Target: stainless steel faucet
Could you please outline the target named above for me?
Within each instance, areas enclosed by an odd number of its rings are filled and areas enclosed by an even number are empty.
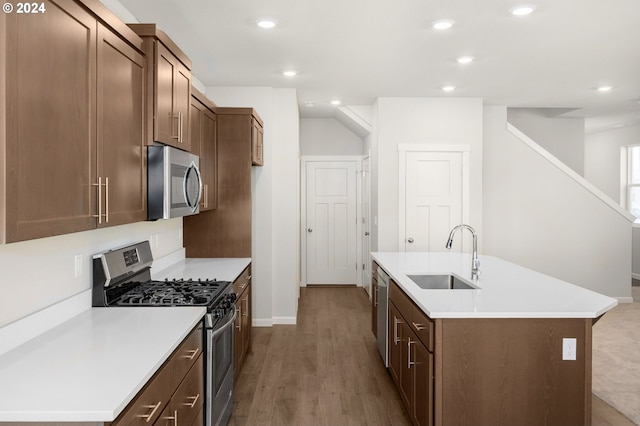
[[[480,263],[477,254],[477,236],[475,230],[470,226],[465,224],[461,224],[454,227],[451,231],[448,239],[446,245],[446,249],[451,249],[455,232],[459,229],[463,228],[467,229],[472,233],[473,241],[472,266],[471,275],[472,279],[477,279],[479,275],[479,267]]]

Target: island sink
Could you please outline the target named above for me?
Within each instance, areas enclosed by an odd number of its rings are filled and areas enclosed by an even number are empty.
[[[473,290],[477,288],[468,284],[457,277],[453,275],[407,275],[413,282],[417,284],[420,288],[425,289],[468,290]]]

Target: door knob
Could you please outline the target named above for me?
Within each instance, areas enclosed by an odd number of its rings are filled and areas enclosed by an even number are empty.
[[[312,228],[308,228],[308,230],[306,230],[310,233],[313,232]]]
[[[369,236],[370,234],[367,230],[364,234],[365,236]]]
[[[408,240],[406,240],[410,243],[413,243],[414,241],[414,239],[412,238],[408,238]]]

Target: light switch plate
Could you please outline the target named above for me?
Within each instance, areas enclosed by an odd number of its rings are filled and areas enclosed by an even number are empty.
[[[576,356],[577,338],[563,338],[563,355],[562,360],[576,360]]]
[[[82,254],[76,254],[74,258],[74,274],[76,278],[82,275],[82,266],[83,258]]]

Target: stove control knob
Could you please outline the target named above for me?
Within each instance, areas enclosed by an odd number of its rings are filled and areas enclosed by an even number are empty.
[[[227,297],[231,302],[232,303],[236,301],[237,299],[237,294],[235,293],[231,293],[227,295]]]

